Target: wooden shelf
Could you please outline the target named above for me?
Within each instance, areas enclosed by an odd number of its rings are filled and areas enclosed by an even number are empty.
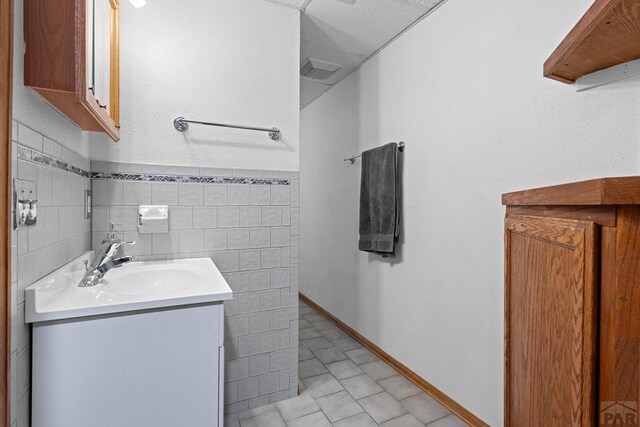
[[[596,0],[586,13],[560,44],[547,60],[544,65],[544,76],[566,83],[572,83],[579,77],[626,62],[640,58],[640,0]]]

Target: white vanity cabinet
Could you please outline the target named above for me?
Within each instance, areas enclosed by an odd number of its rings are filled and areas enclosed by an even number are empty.
[[[75,278],[85,268],[76,266],[52,279],[45,278],[27,290],[27,321],[33,321],[32,426],[37,427],[173,427],[177,426],[208,427],[223,425],[224,321],[223,300],[231,298],[231,291],[210,259],[132,263],[107,274],[103,283],[91,288],[78,288]],[[186,285],[191,261],[205,273],[209,270],[216,286],[193,289]],[[156,277],[146,278],[146,267],[156,272]],[[94,307],[87,307],[87,301],[94,301]],[[122,285],[129,279],[129,286]]]

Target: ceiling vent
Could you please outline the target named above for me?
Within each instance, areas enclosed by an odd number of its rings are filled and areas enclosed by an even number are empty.
[[[316,80],[326,80],[343,67],[340,65],[324,61],[313,58],[310,58],[302,64],[300,71],[300,74],[305,77]]]

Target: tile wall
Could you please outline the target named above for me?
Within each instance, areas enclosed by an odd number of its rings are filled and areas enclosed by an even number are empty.
[[[93,223],[92,244],[94,249],[99,247],[111,223],[115,223],[118,236],[126,240],[135,240],[138,244],[125,247],[125,254],[134,256],[139,260],[156,260],[195,257],[211,257],[234,290],[234,300],[225,303],[226,364],[225,405],[228,414],[297,396],[298,356],[298,274],[299,197],[297,172],[199,168],[102,162],[93,161],[91,165],[93,196]],[[137,211],[140,204],[169,204],[170,224],[169,233],[143,234],[137,233]]]
[[[37,186],[37,223],[35,227],[12,231],[12,323],[11,356],[11,427],[30,426],[30,394],[31,372],[30,363],[31,341],[30,326],[24,323],[24,288],[90,249],[91,233],[91,219],[84,219],[84,191],[91,188],[89,160],[14,120],[13,125],[12,169],[14,178],[35,182]]]

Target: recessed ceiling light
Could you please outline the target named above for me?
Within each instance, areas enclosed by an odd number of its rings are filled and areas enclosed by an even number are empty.
[[[140,8],[146,5],[146,0],[129,0],[129,1],[134,8]]]

